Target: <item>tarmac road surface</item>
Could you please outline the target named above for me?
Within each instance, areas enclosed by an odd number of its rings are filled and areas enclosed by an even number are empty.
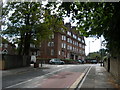
[[[23,70],[25,71],[18,72],[14,74],[9,75],[5,75],[4,77],[4,73],[2,78],[3,84],[2,83],[3,87],[4,88],[68,88],[72,86],[72,84],[74,84],[79,77],[83,74],[85,70],[91,67],[91,65],[86,65],[78,64],[76,65],[50,65],[46,66],[49,67],[45,69],[43,68],[44,69],[37,68],[39,69],[34,69],[30,70],[26,69],[27,71]]]
[[[114,80],[113,79],[109,73],[102,67],[98,64],[86,64],[62,65],[51,65],[47,64],[49,65],[43,65],[43,68],[36,68],[36,69],[32,67],[23,68],[21,69],[17,69],[5,71],[3,73],[2,81],[2,85],[3,89],[8,88],[76,88],[76,90],[82,88],[114,88],[116,87],[114,82],[110,82]]]

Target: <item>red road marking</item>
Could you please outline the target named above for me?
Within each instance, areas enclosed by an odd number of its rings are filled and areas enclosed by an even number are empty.
[[[41,83],[40,86],[37,87],[40,88],[38,87],[42,88],[67,88],[71,86],[81,74],[80,72],[62,72],[60,73],[59,73],[50,77]]]

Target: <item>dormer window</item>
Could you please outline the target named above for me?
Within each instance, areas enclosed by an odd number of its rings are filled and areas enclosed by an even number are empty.
[[[67,35],[70,35],[71,37],[71,31],[70,33],[68,30]]]
[[[77,37],[77,36],[73,34],[73,38],[76,39]]]

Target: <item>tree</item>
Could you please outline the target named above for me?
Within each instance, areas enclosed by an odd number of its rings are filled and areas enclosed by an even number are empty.
[[[119,33],[120,27],[119,23],[120,19],[120,9],[119,11],[120,6],[120,2],[99,2],[95,3],[91,2],[62,2],[62,3],[59,8],[59,11],[63,10],[61,11],[65,12],[61,14],[68,16],[70,16],[72,13],[72,17],[73,21],[78,20],[77,24],[78,26],[78,28],[82,35],[87,37],[90,36],[94,36],[101,37],[99,36],[104,35],[105,39],[107,42],[107,48],[108,48],[110,53],[113,54],[117,53],[118,55],[120,52],[120,39],[119,41],[120,35],[120,31]]]
[[[88,59],[92,59],[103,60],[103,56],[104,58],[107,54],[105,53],[107,52],[106,49],[101,49],[97,52],[93,52],[88,54],[86,58]]]
[[[41,3],[39,2],[9,2],[2,10],[3,14],[2,12],[3,15],[2,15],[4,19],[3,18],[4,22],[5,20],[4,25],[7,25],[7,29],[2,32],[4,36],[6,34],[11,37],[16,37],[16,43],[18,43],[19,47],[19,54],[25,55],[29,55],[30,45],[30,43],[37,43],[44,39],[49,38],[49,36],[51,36],[53,32],[57,31],[61,28],[63,24],[61,20],[56,17],[52,16],[48,14],[48,11],[43,8]]]
[[[100,53],[98,52],[92,52],[94,53],[89,53],[86,58],[87,59],[100,59],[101,57]]]

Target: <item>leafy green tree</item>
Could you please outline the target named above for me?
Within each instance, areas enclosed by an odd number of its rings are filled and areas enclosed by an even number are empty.
[[[107,54],[105,53],[107,52],[106,49],[101,49],[97,52],[89,53],[86,58],[87,59],[92,59],[103,60],[103,56],[104,58]]]
[[[82,35],[87,37],[90,36],[95,36],[100,37],[102,34],[107,42],[107,48],[108,48],[110,53],[113,54],[118,53],[119,55],[120,51],[120,39],[119,41],[120,35],[120,31],[119,33],[120,27],[120,22],[119,24],[120,18],[120,2],[94,2],[96,3],[90,2],[62,2],[62,3],[59,8],[59,11],[63,10],[61,11],[65,12],[61,14],[69,16],[72,14],[72,17],[73,21],[77,20],[78,29],[80,30]]]
[[[100,49],[99,52],[102,57],[103,55],[103,57],[107,55],[107,50],[105,49]]]
[[[35,43],[39,44],[40,41],[48,38],[54,33],[52,32],[58,31],[63,25],[62,21],[56,17],[48,14],[48,11],[43,8],[41,3],[39,2],[8,2],[6,6],[2,9],[2,15],[4,22],[5,20],[4,25],[7,25],[7,29],[2,32],[4,36],[5,34],[11,37],[16,37],[15,41],[18,43],[19,47],[19,54],[25,55],[29,55],[30,45],[30,43]]]
[[[100,59],[101,58],[101,54],[98,52],[92,52],[94,53],[89,53],[86,58],[87,59]]]

